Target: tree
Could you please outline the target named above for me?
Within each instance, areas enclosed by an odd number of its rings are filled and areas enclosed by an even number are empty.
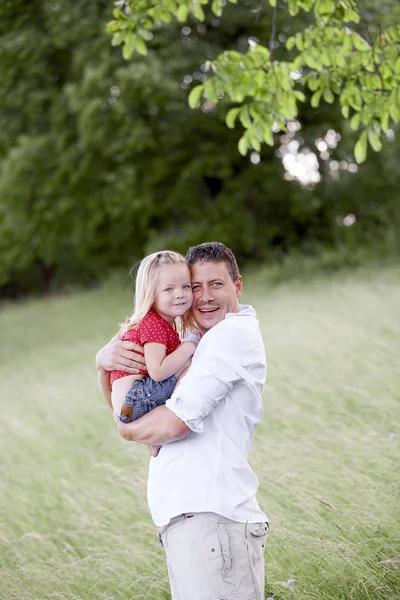
[[[382,149],[381,136],[394,124],[400,122],[400,23],[388,25],[385,29],[373,17],[374,2],[370,0],[361,8],[361,3],[354,0],[279,0],[268,0],[273,13],[271,34],[268,47],[251,36],[246,51],[226,50],[215,59],[205,61],[205,69],[209,75],[206,81],[194,87],[189,94],[189,106],[196,109],[204,99],[214,105],[227,100],[235,105],[226,114],[226,125],[232,129],[238,119],[245,130],[239,141],[238,148],[244,156],[250,148],[259,151],[262,143],[274,146],[274,132],[286,130],[287,122],[298,117],[299,103],[310,101],[312,107],[317,108],[322,100],[331,105],[337,97],[344,118],[349,120],[351,129],[361,132],[353,152],[358,163],[365,162],[368,142],[375,152]],[[199,21],[205,21],[207,0],[117,0],[113,19],[107,26],[114,45],[123,44],[123,56],[128,60],[134,51],[147,55],[147,44],[153,37],[152,31],[175,18],[182,23],[191,15]],[[294,20],[302,10],[311,15],[307,26],[286,38],[286,53],[275,53],[275,38],[278,13],[286,10]],[[226,0],[212,0],[211,10],[215,16],[221,17]],[[393,18],[400,17],[398,2],[392,2]],[[261,11],[261,5],[252,10]],[[238,0],[227,0],[232,4]]]
[[[0,6],[0,61],[2,73],[0,84],[1,111],[0,116],[0,287],[9,286],[9,290],[51,289],[58,282],[95,280],[110,268],[119,264],[125,252],[128,261],[139,255],[146,236],[139,226],[147,221],[141,197],[132,198],[136,177],[134,164],[121,160],[122,151],[128,152],[127,147],[147,143],[138,131],[131,131],[124,115],[113,109],[115,70],[124,65],[122,58],[111,52],[104,30],[108,3],[83,0],[72,4],[50,1],[5,0]],[[131,221],[138,225],[133,237]]]
[[[273,11],[252,13],[245,4],[226,6],[221,21],[209,12],[203,24],[190,17],[184,28],[176,19],[157,30],[146,57],[135,52],[129,61],[124,60],[118,47],[113,48],[103,26],[113,13],[111,0],[77,0],[73,3],[51,0],[4,0],[0,5],[0,258],[0,295],[42,289],[51,290],[67,282],[88,282],[102,277],[117,266],[127,272],[130,265],[146,253],[167,247],[185,252],[189,244],[217,238],[233,248],[241,261],[276,260],[293,250],[316,254],[320,248],[352,247],[381,238],[397,243],[400,215],[397,191],[400,185],[397,167],[400,139],[394,131],[380,154],[371,154],[356,174],[352,151],[355,133],[349,129],[338,107],[322,100],[318,109],[300,101],[298,120],[288,122],[288,134],[274,133],[275,148],[265,145],[243,157],[237,150],[237,130],[225,127],[226,102],[212,103],[202,99],[200,111],[188,108],[187,90],[211,74],[204,71],[204,56],[218,57],[225,48],[244,50],[250,36],[265,40],[271,33]],[[295,145],[315,161],[315,182],[299,182],[287,169],[283,151]],[[284,52],[282,36],[289,35],[293,18],[282,10],[276,30],[274,53]],[[326,139],[340,135],[343,140],[322,151]],[[299,27],[304,30],[310,16],[303,11]]]

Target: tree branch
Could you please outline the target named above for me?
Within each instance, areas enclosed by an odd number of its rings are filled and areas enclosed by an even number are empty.
[[[277,26],[277,14],[278,8],[276,4],[273,10],[273,14],[272,29],[270,38],[269,43],[269,50],[272,58],[274,47],[274,45]]]

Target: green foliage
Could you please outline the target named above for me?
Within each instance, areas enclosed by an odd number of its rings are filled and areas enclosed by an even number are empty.
[[[361,132],[354,151],[357,162],[363,162],[367,156],[367,140],[374,151],[381,151],[381,135],[400,120],[400,24],[392,25],[384,31],[379,30],[372,40],[367,27],[367,39],[363,30],[360,6],[355,0],[284,0],[283,4],[293,19],[305,10],[313,15],[313,22],[287,39],[286,45],[287,55],[277,58],[273,53],[274,43],[271,37],[269,49],[251,39],[247,52],[225,51],[214,60],[206,63],[211,76],[203,86],[195,88],[189,95],[190,108],[197,108],[201,97],[215,105],[223,99],[242,105],[237,114],[245,131],[239,142],[239,152],[244,156],[250,148],[259,151],[261,143],[273,145],[273,126],[285,131],[287,122],[298,116],[298,102],[305,102],[308,95],[312,91],[310,103],[316,109],[322,100],[331,105],[337,98],[345,119],[351,119],[352,128]],[[170,21],[175,16],[181,23],[190,15],[203,22],[206,16],[203,7],[208,1],[169,0],[162,2],[151,0],[136,2],[119,0],[114,12],[115,20],[109,23],[107,29],[113,36],[113,43],[124,44],[123,56],[128,59],[134,50],[136,38],[141,40],[140,52],[144,53],[150,30]],[[211,10],[216,15],[221,16],[223,3],[213,0]],[[277,12],[277,0],[270,0],[269,5]],[[232,128],[232,116],[226,123]]]
[[[134,161],[125,158],[144,151],[152,143],[144,119],[137,119],[137,128],[130,127],[135,120],[129,109],[113,108],[119,90],[114,71],[124,64],[117,52],[110,52],[108,40],[104,32],[105,10],[102,2],[93,3],[85,0],[70,6],[53,2],[27,2],[20,0],[4,2],[0,8],[0,61],[3,76],[0,81],[0,97],[2,105],[0,116],[0,287],[9,292],[34,289],[47,289],[70,280],[87,282],[96,279],[109,269],[121,264],[121,255],[128,263],[141,253],[147,220],[143,196],[132,196],[137,177]],[[119,77],[122,89],[133,73],[133,65]],[[132,221],[136,226],[132,236]]]
[[[146,57],[135,51],[127,62],[104,31],[104,23],[111,18],[112,2],[81,0],[71,3],[37,0],[6,0],[0,4],[0,239],[0,295],[43,289],[50,291],[68,282],[93,282],[119,266],[127,272],[131,264],[147,252],[169,246],[185,252],[189,244],[217,238],[231,246],[242,261],[276,260],[294,249],[314,255],[324,248],[355,248],[378,241],[389,249],[397,251],[400,222],[398,157],[400,150],[398,133],[387,129],[393,141],[384,143],[380,154],[371,153],[357,174],[340,168],[340,177],[332,179],[331,162],[354,164],[353,149],[359,112],[350,107],[347,123],[335,105],[327,104],[321,93],[319,107],[311,108],[312,80],[304,102],[298,83],[285,80],[274,61],[287,56],[284,39],[302,32],[311,24],[310,14],[301,11],[296,19],[280,8],[272,60],[270,51],[254,43],[247,53],[248,39],[269,39],[274,11],[268,9],[254,13],[244,3],[226,6],[221,20],[204,4],[205,21],[200,23],[190,14],[185,28],[175,19],[157,26],[153,40],[149,29],[145,40],[148,51]],[[254,121],[260,118],[260,101],[231,102],[221,95],[214,63],[203,58],[223,57],[227,69],[243,70],[239,62],[256,66],[256,78],[273,77],[258,66],[269,60],[282,94],[296,92],[297,121],[289,121],[288,139],[267,127],[255,127]],[[321,180],[318,185],[304,185],[288,180],[282,151],[290,140],[316,153]],[[314,144],[331,129],[342,134],[342,141],[323,158]],[[386,7],[379,14],[386,32],[395,19]],[[357,220],[350,228],[343,225],[343,219],[351,212]],[[378,146],[382,136],[367,135],[366,143]],[[237,152],[238,130],[243,133],[242,154]],[[188,92],[193,105],[200,109],[191,111],[186,100]]]

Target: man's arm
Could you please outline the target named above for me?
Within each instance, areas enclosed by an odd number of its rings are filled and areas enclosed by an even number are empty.
[[[97,369],[98,377],[98,382],[101,393],[109,406],[112,410],[111,393],[110,383],[109,376],[109,372],[102,369]]]
[[[160,406],[136,421],[128,424],[121,423],[116,420],[119,433],[128,441],[134,441],[149,445],[158,445],[181,439],[191,431],[202,434],[203,428],[203,420],[229,392],[234,383],[246,375],[238,360],[236,347],[243,347],[243,339],[234,331],[230,336],[222,335],[212,332],[207,333],[208,338],[201,341],[189,371],[182,380],[165,406]]]
[[[117,418],[115,418],[118,430],[121,436],[128,441],[134,441],[146,445],[159,445],[181,439],[189,433],[190,429],[184,422],[165,406],[159,406],[136,421],[127,424],[123,423]]]
[[[125,341],[121,341],[120,334],[116,334],[103,348],[101,348],[96,355],[96,368],[106,371],[119,370],[134,374],[140,374],[141,370],[145,369],[145,360],[143,354],[143,348],[133,342]]]

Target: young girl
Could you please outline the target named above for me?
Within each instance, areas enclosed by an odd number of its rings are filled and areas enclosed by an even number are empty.
[[[178,253],[171,251],[155,252],[143,259],[139,267],[136,279],[135,306],[133,315],[123,327],[122,340],[135,342],[143,347],[147,371],[142,371],[141,375],[134,375],[121,371],[110,371],[111,401],[113,410],[124,423],[134,421],[156,407],[162,404],[171,396],[179,377],[185,373],[198,344],[188,341],[181,343],[176,327],[176,319],[180,318],[183,330],[193,325],[188,312],[193,302],[189,267],[184,257]]]

